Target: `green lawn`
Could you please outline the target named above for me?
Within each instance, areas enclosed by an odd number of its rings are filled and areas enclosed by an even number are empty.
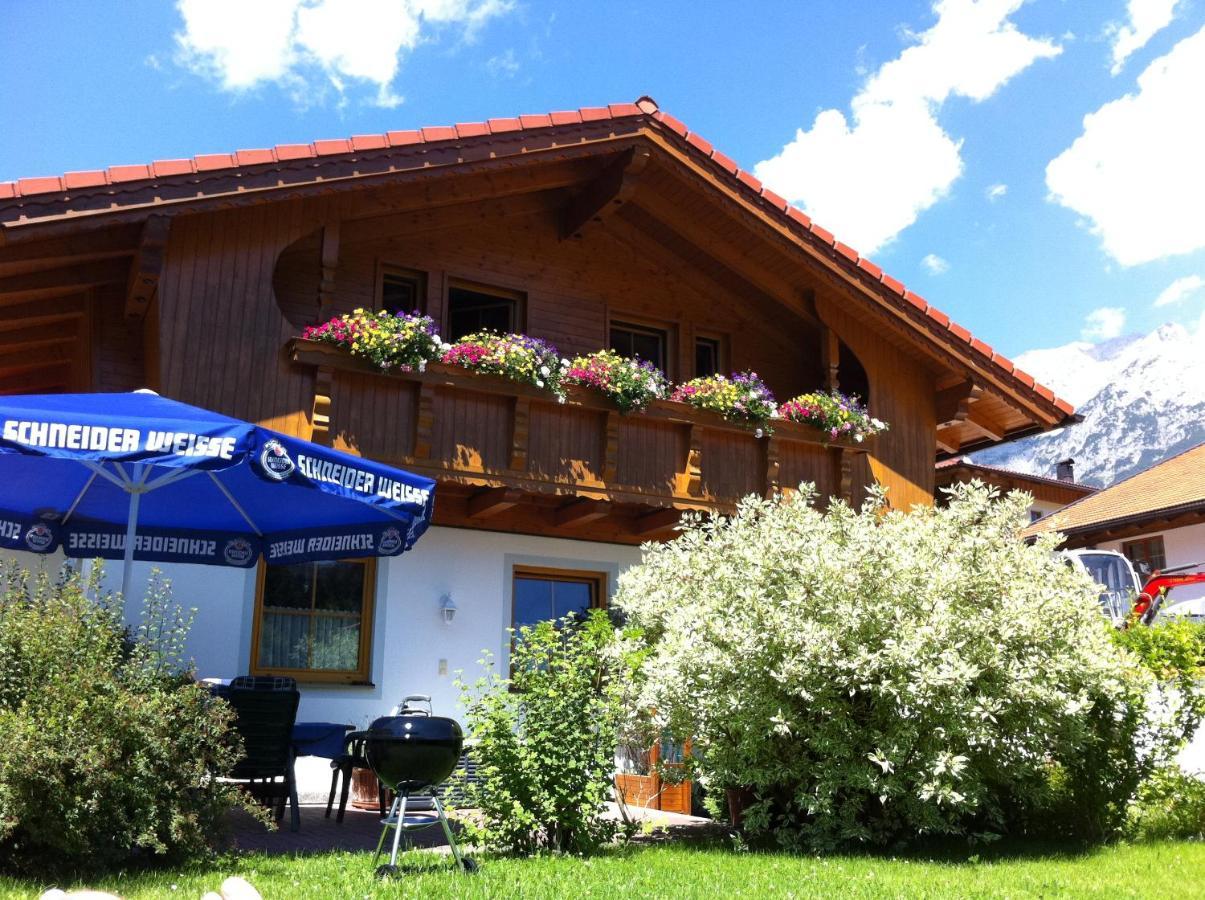
[[[193,869],[100,880],[93,885],[120,893],[127,898],[198,898],[205,890],[216,890],[224,876],[239,873],[270,899],[277,898],[456,897],[622,897],[723,898],[735,896],[802,897],[1205,897],[1205,843],[1169,842],[1104,847],[1076,853],[1047,846],[1015,846],[925,854],[810,857],[773,853],[736,852],[723,846],[656,845],[631,847],[594,858],[484,859],[478,874],[464,877],[448,868],[447,858],[415,854],[408,858],[412,872],[392,883],[374,881],[368,855],[336,853],[306,857],[254,856],[230,858]],[[46,884],[0,878],[0,897],[35,897]]]

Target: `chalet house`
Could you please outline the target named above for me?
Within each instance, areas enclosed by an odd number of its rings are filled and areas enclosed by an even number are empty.
[[[883,484],[894,507],[933,502],[935,460],[1066,424],[1074,418],[1070,405],[766,187],[646,96],[635,103],[207,155],[0,183],[0,393],[109,392],[142,388],[437,478],[434,524],[414,551],[397,559],[244,570],[170,566],[178,601],[199,608],[190,648],[201,676],[287,672],[303,682],[302,718],[360,724],[413,692],[432,694],[436,710],[455,710],[454,673],[474,669],[484,647],[506,664],[509,626],[606,603],[620,571],[638,560],[642,541],[669,539],[683,510],[729,511],[740,498],[814,482],[822,496],[860,500],[868,483]],[[333,346],[300,339],[303,328],[359,307],[423,311],[447,340],[487,327],[549,340],[565,356],[609,347],[653,361],[676,383],[714,372],[757,371],[780,400],[827,386],[860,393],[891,429],[864,442],[834,441],[806,425],[780,421],[770,434],[664,399],[626,416],[599,394],[575,388],[564,403],[533,387],[437,364],[410,374],[384,374]]]
[[[1030,474],[975,462],[965,456],[955,456],[937,462],[935,476],[936,500],[940,503],[944,498],[943,489],[958,483],[980,482],[998,489],[1002,495],[1017,491],[1031,494],[1032,500],[1029,510],[1030,521],[1035,522],[1068,504],[1095,492],[1097,488],[1074,481],[1073,460],[1065,460],[1059,463],[1055,478]]]
[[[1031,526],[1027,535],[1055,529],[1065,535],[1064,547],[1069,549],[1086,548],[1120,551],[1136,565],[1145,564],[1153,571],[1205,562],[1205,444],[1200,444],[1137,474],[1068,505]],[[1191,610],[1198,615],[1205,613],[1205,585],[1186,585],[1169,594],[1168,611],[1187,601],[1194,601],[1185,611]]]

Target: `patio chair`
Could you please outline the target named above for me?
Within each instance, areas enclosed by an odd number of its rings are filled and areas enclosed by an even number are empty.
[[[367,736],[367,731],[355,731],[347,734],[344,740],[344,752],[331,760],[332,778],[325,816],[330,817],[339,780],[342,775],[342,784],[336,821],[341,824],[344,819],[349,792],[355,769],[370,769],[364,750],[364,743]],[[383,819],[388,813],[386,789],[378,784],[378,804]]]
[[[282,820],[286,798],[291,807],[291,831],[299,831],[300,817],[295,775],[292,737],[300,696],[296,689],[236,687],[232,684],[226,699],[236,712],[235,727],[244,742],[244,755],[228,776],[235,781],[247,781],[252,793],[276,804],[276,820]]]

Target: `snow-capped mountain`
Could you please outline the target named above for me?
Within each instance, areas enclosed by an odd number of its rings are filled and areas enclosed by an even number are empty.
[[[1028,438],[975,454],[974,460],[1034,474],[1053,476],[1057,460],[1075,458],[1077,480],[1104,487],[1205,440],[1205,325],[1192,332],[1180,325],[1166,324],[1146,336],[1126,336],[1099,344],[1075,342],[1060,347],[1026,352],[1017,358],[1017,365],[1075,404],[1084,422],[1059,431]]]

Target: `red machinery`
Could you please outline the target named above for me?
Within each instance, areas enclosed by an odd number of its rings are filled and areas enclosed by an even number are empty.
[[[1205,563],[1196,563],[1157,571],[1149,576],[1135,600],[1131,612],[1143,624],[1150,625],[1159,612],[1168,593],[1174,588],[1191,584],[1205,583]]]

